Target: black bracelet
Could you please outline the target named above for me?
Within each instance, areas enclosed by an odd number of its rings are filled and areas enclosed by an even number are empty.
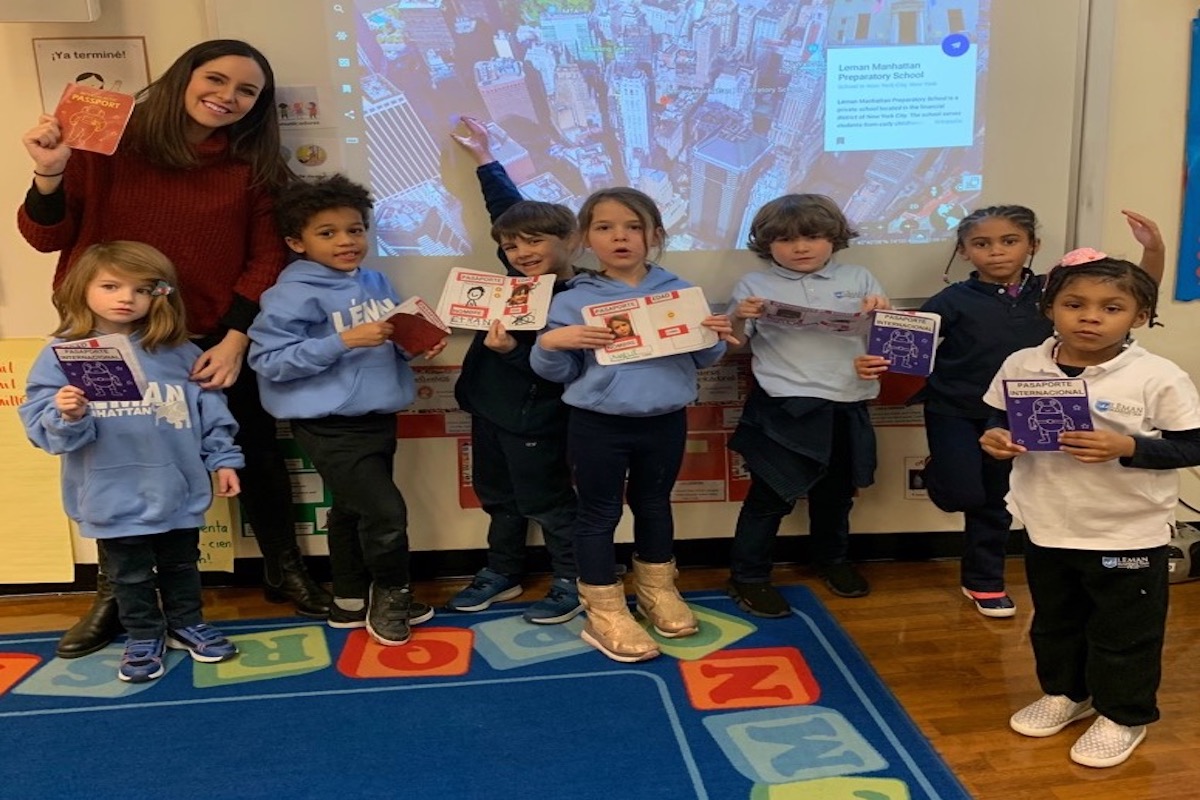
[[[38,172],[36,169],[32,172],[36,176],[49,178],[62,176],[65,172],[65,170],[55,173],[50,174]]]

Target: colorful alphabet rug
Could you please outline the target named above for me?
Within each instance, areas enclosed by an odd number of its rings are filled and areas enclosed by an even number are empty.
[[[579,640],[583,617],[559,626],[532,626],[520,618],[521,604],[502,605],[476,614],[438,613],[403,647],[380,648],[361,630],[344,631],[297,619],[221,623],[242,651],[234,661],[204,665],[171,650],[166,675],[150,683],[128,684],[116,679],[121,643],[79,660],[53,658],[54,635],[0,637],[0,786],[6,797],[351,798],[625,799],[872,800],[969,797],[821,603],[805,587],[786,587],[794,616],[767,621],[742,614],[725,595],[698,593],[687,598],[702,623],[698,635],[660,642],[663,656],[640,664],[614,663]]]

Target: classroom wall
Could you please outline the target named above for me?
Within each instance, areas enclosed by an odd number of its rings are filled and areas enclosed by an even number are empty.
[[[1168,277],[1163,286],[1161,317],[1166,326],[1138,336],[1152,349],[1176,361],[1200,381],[1200,358],[1194,344],[1200,334],[1200,319],[1189,305],[1170,301],[1180,208],[1190,23],[1198,5],[1190,0],[1093,0],[1094,11],[1112,41],[1090,65],[1096,76],[1084,116],[1088,126],[1079,194],[1078,228],[1096,241],[1081,242],[1136,259],[1138,252],[1118,211],[1129,207],[1158,219],[1168,243]],[[30,40],[34,37],[145,35],[151,75],[156,76],[184,49],[207,36],[204,0],[103,0],[103,17],[95,23],[65,24],[0,23],[0,65],[6,78],[0,90],[0,188],[4,211],[0,229],[0,337],[40,336],[52,327],[54,318],[48,295],[55,255],[36,254],[18,235],[14,213],[29,185],[31,164],[18,139],[35,121],[41,106]],[[452,445],[437,440],[404,441],[398,478],[412,504],[414,550],[484,547],[485,518],[482,512],[458,510],[456,493],[445,478],[456,471]],[[855,531],[957,530],[957,517],[939,512],[927,503],[905,501],[898,474],[888,474],[866,494],[854,515]],[[737,510],[732,504],[683,504],[677,507],[677,525],[681,538],[728,536]],[[881,439],[881,461],[925,453],[921,429],[889,429]],[[1200,496],[1195,477],[1185,474],[1185,495]],[[803,530],[803,521],[794,516],[784,530]],[[88,548],[81,548],[79,561],[90,560]],[[1022,202],[1022,197],[994,198],[1002,202]],[[1046,254],[1037,263],[1045,265],[1052,254]],[[463,352],[460,341],[450,355]]]

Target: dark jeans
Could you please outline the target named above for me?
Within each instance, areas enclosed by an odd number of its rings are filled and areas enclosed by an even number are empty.
[[[535,520],[541,528],[550,557],[554,577],[574,581],[577,576],[573,539],[577,501],[566,459],[566,438],[530,438],[513,434],[496,426],[483,417],[472,417],[472,476],[473,488],[490,520],[488,532],[488,567],[499,573],[515,577],[523,575],[529,519]]]
[[[244,363],[237,379],[225,392],[229,408],[239,427],[234,441],[241,447],[246,466],[238,471],[241,488],[239,499],[247,521],[253,529],[256,540],[266,562],[270,565],[276,564],[282,552],[295,546],[296,538],[291,484],[283,454],[276,437],[276,420],[263,409],[259,395],[256,374]],[[195,342],[203,350],[207,350],[221,341],[224,336],[214,335],[201,338]]]
[[[395,414],[374,414],[355,417],[334,416],[317,419],[292,421],[293,435],[315,466],[331,493],[332,501],[327,520],[328,539],[334,596],[346,598],[365,598],[371,581],[386,587],[406,586],[409,582],[409,554],[407,506],[393,476],[394,458],[397,447]]]
[[[815,564],[825,566],[846,561],[849,544],[849,519],[855,493],[847,420],[845,413],[835,412],[830,458],[825,472],[808,491],[807,498],[811,552]],[[738,516],[731,551],[731,579],[741,583],[769,583],[773,564],[773,548],[782,520],[793,511],[795,504],[782,498],[764,481],[751,473],[751,485]]]
[[[1076,701],[1092,696],[1096,711],[1123,726],[1148,724],[1160,718],[1155,698],[1162,671],[1162,655],[1168,604],[1168,562],[1166,546],[1132,551],[1087,551],[1039,547],[1030,540],[1025,549],[1025,567],[1034,608],[1030,634],[1041,689],[1048,694],[1065,695]]]
[[[168,629],[178,629],[202,623],[201,579],[198,566],[199,552],[199,530],[195,528],[170,530],[164,533],[97,540],[103,554],[108,577],[117,603],[119,618],[131,639],[153,639],[163,637]]]
[[[610,585],[616,582],[614,533],[623,513],[623,501],[627,501],[634,518],[634,540],[639,559],[653,564],[671,561],[674,529],[670,498],[682,461],[686,442],[687,422],[684,410],[651,417],[621,417],[572,408],[568,428],[568,451],[579,498],[575,543],[580,579],[592,585]]]
[[[942,511],[964,513],[964,537],[961,567],[961,585],[977,592],[1001,592],[1005,586],[1004,572],[1006,549],[1012,518],[1006,509],[1005,496],[1008,490],[1011,461],[997,460],[986,454],[979,445],[979,439],[986,430],[986,420],[950,416],[925,410],[925,421],[930,458],[924,471],[925,485],[931,500]]]

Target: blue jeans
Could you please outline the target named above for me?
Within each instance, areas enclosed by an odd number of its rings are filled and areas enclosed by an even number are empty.
[[[105,567],[117,604],[120,621],[132,639],[153,639],[163,637],[167,629],[177,629],[196,625],[203,621],[201,612],[202,602],[200,573],[198,568],[199,550],[199,530],[195,528],[170,530],[165,533],[104,539],[97,542],[105,557]]]
[[[1005,497],[1008,491],[1011,462],[994,459],[986,454],[979,445],[979,439],[986,429],[986,420],[950,416],[925,410],[925,420],[930,459],[924,471],[925,486],[932,502],[942,511],[963,513],[965,518],[961,581],[963,587],[978,592],[1004,592],[1004,572],[1006,549],[1012,518],[1006,508]]]
[[[623,501],[627,501],[634,516],[634,541],[639,559],[652,564],[671,561],[674,529],[670,498],[683,458],[688,427],[684,410],[651,417],[619,417],[572,408],[568,428],[568,452],[578,494],[578,510],[575,531],[575,548],[581,581],[594,585],[610,585],[616,582],[614,533],[623,513]]]

